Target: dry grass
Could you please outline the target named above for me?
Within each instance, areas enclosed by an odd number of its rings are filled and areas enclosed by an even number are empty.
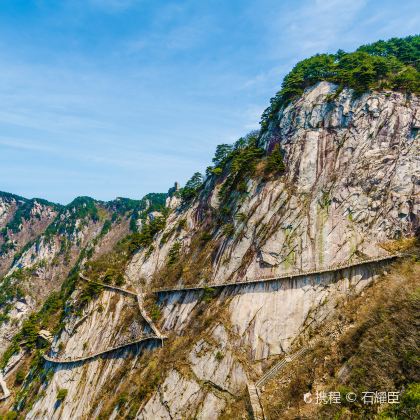
[[[411,383],[420,382],[420,355],[417,343],[420,342],[419,322],[420,306],[420,290],[418,280],[420,276],[420,264],[410,259],[398,263],[394,263],[389,273],[364,290],[362,294],[343,303],[336,311],[338,332],[327,337],[302,360],[289,366],[282,376],[269,384],[264,394],[264,401],[269,419],[340,418],[374,418],[378,413],[378,405],[365,405],[360,403],[323,405],[305,404],[303,400],[303,394],[310,391],[313,395],[316,391],[352,391],[360,395],[365,391],[402,390]]]
[[[414,248],[416,244],[416,238],[414,237],[412,238],[404,238],[397,240],[389,241],[381,244],[381,247],[391,253],[402,252],[409,250]]]
[[[197,380],[190,367],[188,358],[192,348],[197,341],[202,338],[210,343],[215,340],[210,336],[210,332],[215,325],[226,318],[225,305],[219,305],[214,298],[210,301],[203,301],[197,305],[191,317],[191,322],[187,329],[188,335],[182,336],[172,335],[166,340],[163,348],[142,351],[136,362],[136,368],[132,370],[122,367],[108,382],[101,395],[97,395],[97,403],[106,401],[101,410],[101,418],[107,418],[118,404],[120,415],[116,418],[133,419],[140,406],[149,399],[164,380],[170,370],[175,369],[185,377]],[[125,401],[121,407],[121,398]],[[205,388],[207,385],[198,381]]]
[[[172,264],[165,264],[153,275],[152,288],[165,286],[169,287],[176,284],[181,278],[185,285],[197,284],[203,279],[209,280],[211,273],[214,249],[217,245],[212,241],[206,241],[202,239],[203,233],[201,230],[195,233],[191,240],[191,244],[186,252],[182,251],[176,261]]]

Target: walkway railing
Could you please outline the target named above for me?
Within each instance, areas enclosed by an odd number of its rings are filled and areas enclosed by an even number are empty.
[[[86,356],[73,357],[69,356],[67,357],[63,357],[49,356],[44,354],[43,357],[46,361],[63,364],[64,363],[72,363],[77,362],[84,361],[112,352],[123,349],[123,348],[144,342],[149,340],[156,339],[161,340],[165,337],[158,337],[154,334],[150,334],[142,337],[136,340],[129,342],[101,351],[85,355]]]
[[[210,288],[244,285],[265,282],[275,281],[285,279],[290,279],[310,275],[321,274],[335,271],[376,262],[394,259],[403,256],[400,254],[394,254],[385,256],[375,257],[354,262],[334,264],[325,268],[308,270],[307,271],[301,270],[297,270],[272,277],[261,277],[254,279],[247,279],[242,281],[218,283],[205,283],[197,285],[185,285],[178,286],[157,288],[152,290],[152,293],[166,293],[180,291],[192,291]]]
[[[323,339],[319,337],[307,345],[300,348],[300,349],[293,353],[286,354],[284,358],[283,358],[268,370],[255,384],[256,387],[259,388],[263,387],[265,383],[275,376],[283,367],[304,355]],[[336,319],[331,319],[322,325],[322,329],[329,331],[332,327]]]
[[[138,305],[139,310],[142,316],[148,324],[154,333],[160,338],[167,338],[166,336],[162,335],[152,320],[147,314],[143,307],[143,294],[138,294],[129,290],[114,286],[95,281],[91,280],[82,273],[79,273],[79,276],[84,280],[90,283],[95,284],[101,286],[110,290],[119,292],[135,297]]]
[[[152,319],[150,318],[146,312],[143,307],[143,295],[138,293],[137,298],[138,306],[141,314],[155,334],[160,338],[167,338],[166,336],[162,335],[157,327],[154,323]]]
[[[142,295],[136,293],[126,289],[91,280],[82,273],[78,273],[80,277],[87,282],[98,285],[106,289],[126,294],[135,298],[141,315],[149,325],[153,332],[153,334],[145,335],[136,340],[129,342],[101,351],[78,357],[59,357],[43,355],[44,359],[50,362],[57,363],[71,363],[83,361],[91,359],[107,353],[122,349],[126,347],[153,339],[157,339],[162,341],[168,337],[162,335],[151,319],[143,308],[142,303]]]
[[[316,340],[306,346],[301,347],[299,350],[293,353],[286,354],[280,361],[274,364],[255,384],[249,383],[247,385],[249,395],[254,418],[255,419],[265,419],[264,414],[264,410],[262,402],[260,398],[260,391],[265,384],[282,370],[287,364],[299,359],[314,347],[322,338],[317,338]],[[322,327],[328,329],[333,324],[334,320],[331,320]]]
[[[256,388],[261,388],[266,382],[272,378],[287,364],[297,359],[302,356],[309,351],[310,347],[302,347],[301,349],[290,355],[285,356],[282,360],[277,363],[258,380],[255,384]]]
[[[2,389],[3,394],[0,398],[0,401],[3,401],[10,397],[11,393],[9,390],[2,374],[0,374],[0,386]]]
[[[247,387],[252,410],[254,419],[256,420],[265,419],[264,414],[263,405],[260,398],[260,390],[265,384],[282,370],[287,364],[299,359],[314,347],[322,338],[317,338],[316,340],[306,346],[301,347],[298,351],[288,354],[268,370],[255,384],[247,383]],[[261,279],[250,281],[252,283],[263,281],[277,280],[283,278],[290,278],[307,275],[323,273],[365,264],[375,262],[383,261],[406,256],[410,256],[410,254],[403,254],[399,253],[382,257],[377,257],[353,263],[339,264],[332,266],[322,270],[313,270],[304,272],[300,272],[292,275],[287,274],[273,278]],[[333,324],[334,320],[331,320],[323,327],[327,329]],[[250,282],[243,282],[239,283],[221,284],[218,286],[233,285]],[[211,287],[216,287],[219,285],[215,285]]]
[[[394,259],[402,256],[400,253],[391,255],[375,257],[355,262],[342,263],[333,265],[322,269],[318,269],[303,271],[296,271],[279,275],[274,277],[262,277],[255,279],[248,279],[238,282],[212,283],[208,283],[192,286],[179,286],[168,288],[160,288],[152,290],[153,293],[162,293],[186,290],[199,290],[209,288],[244,285],[263,282],[267,282],[330,272],[376,262]],[[72,363],[86,360],[136,344],[153,339],[157,339],[162,340],[166,338],[159,331],[144,309],[142,303],[142,295],[126,289],[106,284],[91,280],[82,273],[79,273],[80,277],[86,281],[100,286],[107,289],[119,292],[135,297],[141,314],[155,334],[145,335],[137,340],[104,350],[79,357],[57,357],[45,355],[43,356],[45,360],[55,363]],[[255,385],[257,389],[277,373],[285,364],[290,362],[303,355],[310,347],[304,347],[295,353],[284,358],[267,372]]]
[[[111,291],[116,291],[129,295],[136,297],[138,296],[135,292],[122,288],[99,282],[92,280],[87,277],[82,273],[79,273],[80,278],[90,283],[98,285],[106,289],[113,290]]]

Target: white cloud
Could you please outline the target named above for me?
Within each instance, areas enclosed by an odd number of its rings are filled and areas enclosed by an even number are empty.
[[[34,144],[34,140],[26,140],[11,138],[0,137],[0,146],[2,146],[20,150],[24,150],[44,153],[47,152],[52,152],[55,150],[50,147],[44,145],[38,144]]]
[[[277,19],[274,19],[271,28],[271,39],[277,42],[272,43],[272,49],[276,57],[285,57],[285,55],[290,55],[302,57],[329,50],[331,46],[336,44],[337,40],[342,40],[350,33],[358,14],[362,11],[366,4],[366,0],[306,0],[301,6],[282,12]]]
[[[200,45],[209,35],[214,28],[209,17],[202,17],[193,19],[187,23],[171,25],[168,21],[168,28],[164,31],[161,30],[161,22],[155,25],[158,27],[146,34],[136,37],[125,42],[125,51],[129,54],[134,54],[148,50],[155,53],[163,50],[166,52],[177,52],[190,50]]]

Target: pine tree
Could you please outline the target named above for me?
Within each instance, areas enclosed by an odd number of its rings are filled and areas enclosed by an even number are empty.
[[[274,172],[275,173],[284,172],[285,168],[285,166],[283,158],[283,153],[280,148],[279,144],[276,144],[273,149],[272,153],[269,156],[267,160],[267,170],[272,173]]]

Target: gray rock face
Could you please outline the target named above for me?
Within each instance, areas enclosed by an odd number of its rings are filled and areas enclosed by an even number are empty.
[[[420,123],[419,99],[398,93],[372,93],[354,99],[350,90],[344,90],[333,98],[336,86],[326,83],[320,83],[275,116],[260,142],[268,151],[279,143],[285,155],[286,173],[268,181],[257,179],[248,181],[248,194],[237,204],[233,212],[246,214],[246,221],[234,217],[235,234],[228,239],[217,231],[212,239],[219,243],[212,267],[212,281],[220,282],[280,274],[297,268],[306,270],[328,266],[343,261],[385,254],[381,243],[401,237],[412,236],[419,227],[419,207],[420,157],[418,130]],[[353,293],[358,293],[376,277],[375,267],[366,265],[322,275],[225,288],[215,300],[215,304],[224,309],[225,318],[209,325],[205,337],[196,338],[185,353],[188,369],[170,368],[151,396],[143,402],[137,413],[138,419],[218,418],[232,399],[241,395],[249,378],[255,379],[262,371],[261,366],[267,358],[286,352],[305,327],[322,322],[334,309],[339,300]],[[35,404],[28,418],[61,418],[52,408],[58,387],[69,388],[69,395],[62,409],[68,418],[85,418],[92,408],[90,399],[109,383],[124,360],[116,358],[68,368],[57,367],[53,380],[43,389],[44,394]],[[166,264],[169,251],[177,241],[181,243],[183,253],[191,250],[193,234],[198,232],[203,201],[217,212],[220,205],[217,186],[188,209],[175,211],[170,214],[165,231],[156,236],[153,248],[137,252],[128,267],[126,275],[135,285],[144,284],[146,288],[155,273]],[[180,292],[171,294],[159,301],[162,314],[159,327],[164,334],[186,335],[200,300],[200,292]],[[117,325],[123,310],[110,319],[106,314],[90,319],[81,329],[77,339],[69,339],[69,349],[81,352],[84,341],[98,343],[105,324]],[[168,240],[160,242],[165,233]],[[101,375],[95,375],[95,371],[100,368]],[[182,229],[176,229],[182,219]],[[106,308],[106,294],[102,303]]]
[[[96,397],[101,391],[109,379],[125,366],[134,366],[136,362],[136,357],[145,347],[153,344],[140,345],[135,349],[126,348],[108,357],[92,359],[89,363],[75,363],[71,365],[47,364],[54,370],[54,375],[48,385],[43,386],[44,393],[43,398],[36,402],[27,416],[28,419],[81,419],[86,417]],[[132,297],[125,296],[114,292],[104,291],[96,302],[90,302],[79,317],[66,319],[66,327],[58,338],[54,342],[52,347],[53,353],[65,354],[65,357],[77,357],[103,350],[131,341],[151,331],[139,314],[136,300]],[[57,409],[56,401],[57,391],[62,388],[67,389],[68,394],[64,403]]]
[[[389,240],[413,235],[418,228],[419,212],[420,153],[417,128],[420,114],[418,97],[408,99],[401,93],[373,93],[354,100],[350,91],[344,90],[330,103],[326,99],[335,92],[336,86],[321,82],[276,116],[262,139],[263,146],[269,151],[277,142],[285,152],[286,174],[270,182],[248,181],[248,194],[235,211],[250,215],[246,223],[234,219],[236,235],[223,243],[213,265],[214,281],[221,282],[229,279],[255,278],[290,271],[296,268],[307,269],[326,266],[352,259],[357,260],[361,255],[378,256],[386,253],[380,245]],[[332,311],[337,301],[347,295],[358,292],[375,278],[375,271],[367,266],[343,271],[339,276],[332,274],[275,283],[243,286],[223,292],[220,300],[231,298],[229,305],[230,323],[239,341],[225,338],[222,345],[248,349],[250,360],[260,360],[287,351],[304,326],[319,323]],[[228,388],[235,362],[226,363],[230,353],[224,358],[226,365],[220,368],[214,357],[218,350],[206,342],[198,341],[189,357],[191,368],[199,378],[222,383]],[[182,332],[188,323],[197,300],[193,293],[181,294],[173,293],[164,304],[163,330]],[[173,243],[172,239],[145,259],[142,252],[135,256],[128,270],[146,279],[165,262],[168,251]],[[188,229],[179,239],[188,250],[199,210],[198,206],[170,217],[167,229],[171,229],[186,216]],[[219,207],[218,187],[210,192],[208,202],[216,211]],[[238,374],[238,381],[231,391],[244,387],[247,375]],[[146,404],[150,412],[158,409],[156,397]]]
[[[17,197],[9,196],[3,196],[0,192],[0,244],[1,248],[0,253],[0,275],[6,274],[13,260],[14,254],[26,244],[34,239],[41,234],[57,215],[57,211],[51,206],[42,204],[35,200],[31,201],[22,198],[21,200]],[[12,221],[17,216],[18,218],[20,207],[31,205],[26,216],[15,221],[13,230],[8,227],[8,223]]]
[[[228,279],[254,278],[286,272],[297,268],[307,270],[357,258],[361,255],[378,256],[385,253],[380,244],[389,240],[413,235],[419,227],[420,155],[418,128],[420,117],[419,98],[394,92],[373,93],[354,99],[350,90],[344,90],[333,100],[328,100],[335,92],[336,86],[322,81],[274,117],[261,142],[267,150],[279,143],[285,155],[286,172],[271,181],[249,180],[247,196],[237,205],[235,212],[247,215],[246,223],[234,218],[235,236],[224,239],[213,265],[213,280],[220,283]],[[165,263],[168,252],[175,240],[180,240],[185,250],[189,249],[191,235],[198,227],[200,203],[180,214],[171,214],[166,231],[174,228],[181,218],[186,218],[188,229],[179,237],[173,238],[146,257],[146,250],[137,254],[129,268],[132,275],[147,279]],[[218,189],[217,185],[205,199],[214,210],[219,211]]]
[[[146,420],[151,419],[169,419],[187,417],[192,417],[196,410],[202,398],[203,394],[198,383],[192,380],[189,380],[181,376],[176,370],[172,370],[166,378],[162,386],[147,404],[137,418]]]

